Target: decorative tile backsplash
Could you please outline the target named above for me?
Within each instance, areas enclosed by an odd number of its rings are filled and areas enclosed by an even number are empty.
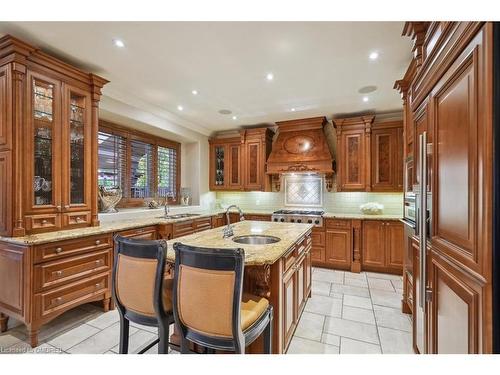
[[[384,205],[383,214],[389,214],[402,215],[403,209],[403,193],[381,193],[349,192],[338,192],[332,193],[324,192],[323,197],[323,209],[328,212],[345,213],[359,213],[359,206],[365,203],[372,202],[377,202]],[[285,195],[282,189],[282,192],[216,192],[216,203],[218,207],[221,204],[236,204],[245,209],[277,210],[284,207],[285,203]]]
[[[285,199],[284,206],[323,207],[323,186],[324,182],[321,177],[314,176],[298,177],[292,175],[284,177]]]

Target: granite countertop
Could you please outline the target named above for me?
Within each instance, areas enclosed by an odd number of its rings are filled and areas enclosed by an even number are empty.
[[[242,248],[245,252],[245,265],[259,265],[272,264],[284,255],[297,241],[301,237],[307,233],[313,226],[309,224],[279,223],[255,221],[244,221],[233,224],[234,237],[229,238],[223,238],[222,234],[223,230],[222,227],[204,231],[167,241],[167,260],[172,262],[175,261],[175,254],[173,248],[174,242],[181,242],[188,245],[215,248]],[[237,243],[232,240],[235,237],[244,235],[268,235],[277,237],[281,239],[280,241],[272,244],[262,245],[250,245]]]
[[[205,210],[201,210],[190,210],[186,212],[198,215],[197,216],[174,219],[168,219],[162,218],[163,212],[159,211],[153,213],[149,216],[130,219],[118,218],[114,220],[110,217],[101,221],[101,225],[97,227],[89,227],[74,229],[70,229],[38,234],[34,234],[21,237],[0,237],[0,241],[9,242],[14,244],[29,245],[34,245],[78,238],[89,236],[109,233],[149,226],[161,224],[168,224],[213,216],[218,214],[225,213],[225,209]],[[389,215],[385,214],[379,215],[367,215],[359,213],[345,213],[325,212],[324,218],[354,219],[367,220],[398,220],[402,218],[402,215]],[[271,215],[274,210],[270,209],[243,209],[244,214],[267,215]],[[130,216],[134,216],[131,211]]]
[[[325,212],[323,217],[326,218],[352,219],[369,220],[398,220],[402,219],[402,215],[392,214],[379,214],[375,215],[371,214],[355,213],[345,213]]]

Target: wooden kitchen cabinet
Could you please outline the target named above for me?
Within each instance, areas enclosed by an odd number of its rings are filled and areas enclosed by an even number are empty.
[[[371,169],[372,182],[371,187],[372,191],[402,191],[403,179],[403,145],[402,122],[399,121],[375,124],[374,123],[371,138],[372,142],[371,149]]]
[[[240,190],[251,191],[270,191],[271,187],[269,177],[266,173],[265,166],[267,158],[271,150],[272,137],[273,133],[268,127],[241,130],[239,136],[228,138],[217,137],[209,140],[210,148],[210,175],[209,180],[210,190],[221,190],[236,191]]]
[[[325,243],[326,241],[325,250],[325,263],[334,268],[350,270],[353,257],[352,256],[352,231],[350,221],[346,220],[333,220],[327,219],[326,224]]]
[[[5,57],[0,66],[0,100],[2,113],[10,113],[0,123],[0,197],[9,204],[0,206],[0,236],[22,236],[27,234],[98,225],[97,208],[97,177],[96,173],[98,108],[102,88],[108,81],[91,73],[84,72],[46,54],[38,49],[7,34],[0,39],[0,55]]]
[[[403,191],[403,148],[404,144],[403,135],[403,121],[375,121],[375,116],[362,116],[358,117],[336,119],[332,120],[337,131],[337,152],[338,156],[337,187],[338,191]]]
[[[117,233],[117,234],[127,238],[145,240],[156,240],[157,238],[157,230],[156,226],[148,226],[148,227],[129,229],[131,230],[122,231]]]
[[[242,182],[243,178],[242,173],[242,147],[240,137],[233,137],[231,138],[218,138],[209,140],[210,155],[209,157],[210,161],[209,170],[210,175],[209,180],[210,190],[242,190],[243,186]]]
[[[361,258],[362,268],[366,270],[372,271],[402,274],[404,238],[403,224],[398,221],[365,220],[362,225],[363,229],[362,238],[362,254]]]

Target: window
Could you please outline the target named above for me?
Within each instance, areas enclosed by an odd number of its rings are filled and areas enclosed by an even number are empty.
[[[142,198],[151,197],[152,188],[153,162],[153,145],[140,141],[132,140],[131,145],[130,181],[130,198]]]
[[[176,199],[177,173],[177,150],[173,148],[158,146],[157,155],[158,164],[157,173],[158,183],[157,192],[159,197],[165,197],[169,196]]]
[[[106,187],[119,187],[123,189],[125,177],[124,174],[126,158],[126,145],[125,138],[118,135],[114,135],[106,132],[100,131],[98,134],[98,154],[99,158],[98,167],[98,185]]]
[[[98,180],[99,186],[112,187],[120,187],[123,192],[123,198],[119,205],[123,207],[143,205],[149,199],[154,198],[162,202],[162,198],[169,197],[171,201],[177,202],[178,198],[180,177],[180,147],[179,143],[156,137],[101,121],[99,135],[99,159]]]

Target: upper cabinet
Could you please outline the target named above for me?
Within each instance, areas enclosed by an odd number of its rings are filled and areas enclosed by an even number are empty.
[[[0,67],[0,88],[10,86],[10,90],[0,90],[0,105],[5,116],[0,122],[0,142],[0,160],[0,196],[6,199],[0,205],[0,236],[17,236],[60,229],[98,225],[97,210],[97,151],[98,107],[102,87],[107,81],[93,74],[84,72],[47,55],[34,47],[8,35],[0,39],[0,56],[2,63]]]
[[[210,174],[209,181],[211,190],[269,191],[271,187],[269,178],[266,174],[266,161],[271,149],[272,138],[273,132],[267,128],[256,128],[252,129],[241,130],[238,137],[222,138],[214,138],[209,140],[210,148]]]
[[[403,191],[403,147],[404,143],[403,136],[403,126],[402,121],[396,121],[374,122],[374,116],[361,116],[352,118],[334,119],[333,123],[337,131],[337,191],[377,191],[384,192]]]

